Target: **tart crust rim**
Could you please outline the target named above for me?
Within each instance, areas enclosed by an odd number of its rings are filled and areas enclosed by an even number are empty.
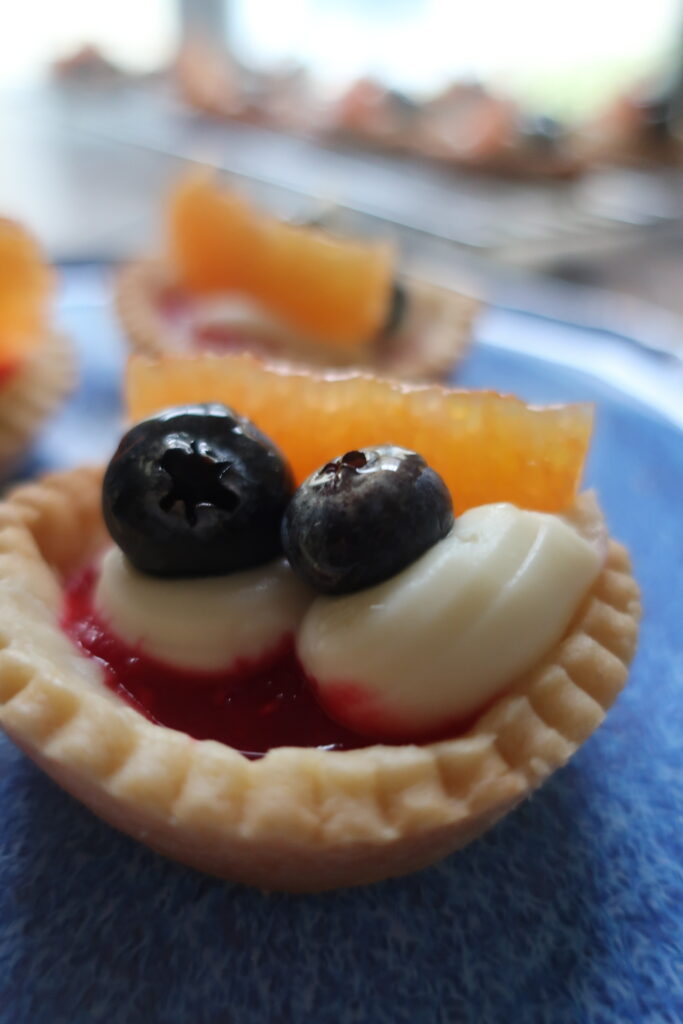
[[[76,359],[72,344],[63,333],[47,330],[39,343],[23,360],[15,375],[4,385],[0,387],[0,471],[6,471],[34,438],[43,422],[52,415],[77,383]]]
[[[297,363],[337,367],[360,372],[374,370],[388,375],[425,381],[438,380],[461,361],[469,347],[472,324],[481,306],[481,300],[472,295],[442,287],[408,275],[400,275],[411,286],[422,308],[433,313],[433,319],[420,345],[408,347],[398,363],[383,359],[381,349],[370,348],[364,361],[356,348],[345,360],[343,351],[335,347],[309,343],[294,352],[283,346],[283,351],[271,353],[274,360],[291,359]],[[159,291],[178,284],[170,264],[162,258],[149,257],[126,264],[118,272],[115,283],[115,306],[118,317],[133,350],[141,354],[158,357],[169,353],[168,326],[154,299]],[[294,338],[297,332],[286,330],[284,337]]]
[[[253,762],[219,742],[197,739],[148,721],[99,683],[93,659],[78,653],[59,626],[62,578],[92,558],[105,541],[99,508],[101,469],[85,468],[52,475],[16,489],[0,509],[0,726],[49,774],[103,818],[161,852],[207,872],[272,889],[310,891],[369,882],[415,870],[451,852],[485,830],[566,761],[600,724],[624,684],[636,641],[640,604],[625,548],[610,540],[605,567],[584,601],[568,633],[542,663],[503,693],[463,737],[425,745],[377,746],[342,752],[282,747]]]

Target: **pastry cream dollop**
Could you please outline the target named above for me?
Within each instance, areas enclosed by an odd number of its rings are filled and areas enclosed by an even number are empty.
[[[104,556],[95,595],[95,610],[116,636],[147,655],[180,669],[201,673],[224,672],[241,662],[258,660],[293,634],[302,666],[332,717],[360,732],[380,738],[425,735],[468,718],[542,658],[564,634],[581,601],[600,571],[603,555],[599,538],[586,538],[559,516],[523,510],[506,503],[471,509],[458,519],[450,533],[405,570],[379,585],[339,597],[315,596],[282,558],[251,570],[209,578],[170,580],[143,575],[114,547]]]
[[[383,736],[419,735],[468,717],[541,659],[564,634],[582,599],[601,570],[601,546],[582,537],[572,525],[557,516],[523,510],[509,504],[493,504],[469,510],[459,518],[449,534],[404,571],[379,585],[345,596],[315,598],[304,617],[297,636],[297,652],[307,675],[315,681],[322,701],[334,717],[360,731]]]
[[[296,577],[283,558],[249,570],[216,577],[189,579],[165,579],[142,574],[135,569],[119,549],[113,548],[103,557],[95,597],[95,610],[116,636],[147,655],[179,668],[201,672],[227,671],[238,662],[255,660],[277,647],[287,635],[294,634],[312,598],[312,591]]]

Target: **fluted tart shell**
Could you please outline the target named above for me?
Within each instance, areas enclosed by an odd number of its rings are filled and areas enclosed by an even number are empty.
[[[280,747],[253,761],[219,742],[199,740],[149,721],[104,686],[96,661],[78,652],[59,625],[65,579],[90,562],[107,542],[100,512],[101,470],[80,468],[19,488],[0,506],[0,724],[12,740],[57,782],[106,821],[166,855],[208,873],[272,890],[315,891],[367,883],[413,871],[440,859],[480,835],[558,769],[599,726],[624,684],[636,644],[640,609],[639,594],[624,547],[610,540],[602,571],[582,603],[566,635],[531,672],[511,685],[463,736],[426,745],[374,746],[348,751]],[[572,512],[579,529],[590,534],[601,517],[591,497],[582,497]]]

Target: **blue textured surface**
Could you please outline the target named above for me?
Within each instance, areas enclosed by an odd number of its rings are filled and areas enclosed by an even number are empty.
[[[599,401],[599,414],[589,478],[598,488],[613,530],[632,550],[645,601],[641,646],[627,689],[602,728],[538,794],[484,837],[440,865],[408,878],[353,891],[306,897],[272,896],[211,880],[158,857],[103,825],[46,779],[3,738],[0,748],[0,1024],[257,1024],[314,1020],[319,1024],[525,1024],[532,1021],[553,1024],[679,1024],[683,1019],[683,679],[680,618],[683,605],[683,532],[681,525],[683,450],[680,430],[590,378],[525,357],[482,347],[473,353],[460,380],[468,385],[500,387],[536,400],[583,398]],[[103,453],[115,433],[119,349],[105,310],[79,293],[66,302],[63,317],[84,346],[85,388],[33,455],[31,470]]]

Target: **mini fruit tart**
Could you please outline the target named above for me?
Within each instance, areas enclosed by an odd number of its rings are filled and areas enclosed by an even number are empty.
[[[18,489],[0,507],[0,725],[52,777],[104,819],[165,854],[207,872],[270,889],[309,891],[366,883],[418,869],[469,842],[532,792],[598,727],[624,683],[637,638],[639,599],[625,550],[608,537],[595,499],[576,494],[591,427],[591,411],[581,405],[536,409],[495,393],[452,392],[358,377],[338,379],[265,366],[247,356],[133,362],[128,379],[132,426],[105,471],[76,470]]]
[[[73,386],[75,377],[74,358],[70,347],[64,338],[49,329],[49,303],[53,289],[53,273],[46,264],[34,239],[16,222],[0,218],[0,475],[5,475],[36,435],[42,423],[58,406]]]
[[[416,136],[419,132],[421,111],[420,105],[406,94],[385,88],[379,81],[367,76],[354,80],[328,112],[324,134],[334,139],[349,143],[359,143],[387,150],[409,152],[416,147]]]
[[[455,167],[516,178],[535,178],[558,179],[576,177],[584,168],[571,133],[558,122],[549,117],[525,115],[516,103],[508,98],[488,91],[479,85],[462,83],[447,90],[426,106],[414,136],[421,152],[435,160]]]
[[[117,305],[119,316],[134,349],[151,356],[205,350],[224,352],[247,350],[258,355],[309,365],[361,367],[393,376],[426,379],[444,376],[464,353],[478,302],[472,297],[396,275],[391,246],[340,238],[313,227],[277,221],[251,208],[240,195],[217,188],[210,179],[196,177],[181,183],[172,196],[168,213],[168,253],[163,257],[126,266],[118,278]]]
[[[618,95],[598,116],[584,126],[581,142],[587,160],[593,163],[648,167],[667,165],[680,165],[683,158],[679,106],[676,92],[670,89],[652,93],[640,88]]]

